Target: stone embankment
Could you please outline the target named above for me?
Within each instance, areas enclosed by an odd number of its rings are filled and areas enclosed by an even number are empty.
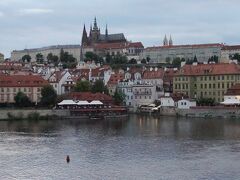
[[[226,107],[218,106],[220,107],[215,106],[217,107],[198,107],[187,109],[181,109],[170,107],[164,107],[160,108],[159,113],[160,115],[167,116],[173,116],[188,117],[195,118],[193,117],[200,118],[240,118],[240,108],[238,107]]]
[[[25,119],[31,116],[32,115],[36,115],[40,117],[52,117],[50,116],[60,117],[58,118],[69,116],[69,111],[67,110],[61,110],[43,109],[0,109],[0,120],[7,120],[13,118]]]

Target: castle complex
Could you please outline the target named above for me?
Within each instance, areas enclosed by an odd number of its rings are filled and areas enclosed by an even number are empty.
[[[14,50],[11,54],[11,60],[16,61],[21,60],[23,56],[27,54],[31,56],[31,61],[34,62],[36,61],[36,56],[38,53],[42,54],[45,62],[49,53],[52,53],[53,55],[60,56],[61,49],[67,52],[77,59],[77,62],[84,61],[86,52],[92,52],[100,56],[104,57],[108,54],[112,56],[118,55],[122,55],[126,56],[129,60],[133,58],[140,61],[143,59],[150,59],[150,63],[166,63],[167,61],[171,61],[176,58],[179,58],[187,60],[191,60],[196,57],[199,62],[204,62],[208,61],[212,57],[218,57],[219,62],[224,62],[228,61],[230,56],[232,56],[237,53],[240,53],[240,46],[237,45],[233,46],[228,46],[222,43],[204,44],[174,45],[171,34],[169,38],[165,35],[162,46],[156,46],[144,48],[143,44],[140,42],[132,42],[127,40],[123,33],[109,34],[107,24],[104,33],[102,33],[97,23],[96,16],[94,19],[93,25],[90,25],[90,29],[88,33],[84,24],[81,40],[81,45],[61,45],[32,49],[26,49],[18,51]],[[1,54],[0,59],[1,61]]]

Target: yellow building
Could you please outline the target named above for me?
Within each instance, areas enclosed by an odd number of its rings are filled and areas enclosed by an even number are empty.
[[[236,64],[218,63],[220,64],[203,64],[185,65],[181,68],[179,72],[175,74],[173,81],[173,93],[183,93],[187,95],[191,98],[213,98],[216,102],[220,102],[224,100],[224,94],[226,93],[227,89],[236,84],[240,82],[240,66]]]

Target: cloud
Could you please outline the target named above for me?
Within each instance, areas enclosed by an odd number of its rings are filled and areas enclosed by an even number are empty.
[[[55,12],[52,10],[54,9],[50,9],[38,8],[31,8],[27,9],[22,9],[19,11],[21,15],[32,15],[37,14],[35,15],[42,14],[47,14]]]

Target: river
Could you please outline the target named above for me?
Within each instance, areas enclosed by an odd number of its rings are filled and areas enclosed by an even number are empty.
[[[166,117],[158,117],[131,115],[129,120],[110,122],[112,121],[89,123],[62,121],[0,121],[0,179],[29,179],[33,180],[44,179],[102,179],[106,180],[115,179],[131,180],[140,179],[186,180],[203,179],[240,179],[240,120],[200,119],[193,119]],[[66,156],[70,155],[70,163],[66,163]]]

